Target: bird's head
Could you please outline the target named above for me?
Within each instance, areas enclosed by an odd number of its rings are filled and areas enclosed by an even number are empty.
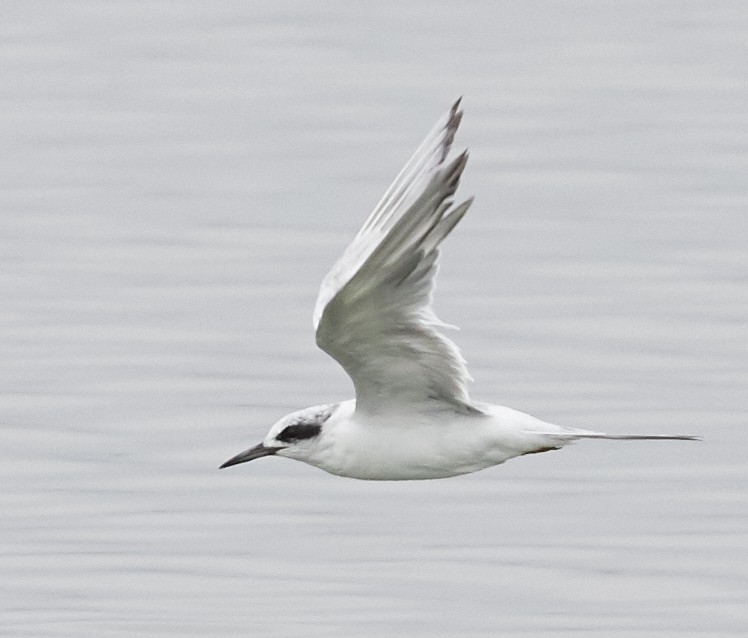
[[[310,407],[287,415],[275,423],[261,443],[238,454],[219,466],[223,468],[250,461],[264,456],[277,455],[304,461],[308,461],[319,444],[323,427],[338,406],[333,404]]]

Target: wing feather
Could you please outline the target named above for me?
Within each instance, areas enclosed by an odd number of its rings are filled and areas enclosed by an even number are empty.
[[[467,212],[472,198],[454,207],[452,199],[467,161],[467,151],[447,163],[447,157],[462,115],[458,100],[427,137],[388,189],[344,253],[323,281],[315,309],[314,320],[318,345],[339,362],[351,377],[356,391],[357,411],[379,413],[409,405],[416,409],[442,407],[473,412],[467,390],[468,372],[458,348],[437,329],[441,324],[431,308],[440,244]]]

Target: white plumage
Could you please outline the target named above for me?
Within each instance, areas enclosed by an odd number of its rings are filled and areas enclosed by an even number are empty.
[[[467,387],[469,374],[457,346],[437,330],[442,326],[431,309],[440,244],[467,212],[473,198],[454,206],[452,199],[468,159],[466,151],[448,162],[448,155],[462,116],[459,99],[430,133],[394,181],[322,283],[314,312],[317,345],[340,363],[353,380],[357,399],[338,404],[314,406],[285,416],[272,427],[262,443],[228,460],[223,467],[274,454],[300,460],[335,474],[356,478],[385,480],[442,478],[477,471],[520,455],[556,449],[579,438],[636,439],[694,439],[685,435],[611,435],[556,426],[509,408],[471,401]]]

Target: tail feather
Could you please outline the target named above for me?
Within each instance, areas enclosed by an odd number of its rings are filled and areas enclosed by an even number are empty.
[[[566,440],[589,439],[628,440],[689,440],[694,441],[701,440],[699,436],[677,434],[673,435],[667,434],[611,434],[580,430],[569,429],[559,432],[548,432],[544,434]]]

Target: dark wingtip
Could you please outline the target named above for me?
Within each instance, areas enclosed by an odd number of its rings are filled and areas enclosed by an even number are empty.
[[[442,143],[442,152],[440,158],[440,163],[444,162],[448,155],[458,128],[461,122],[463,112],[460,108],[462,96],[460,96],[451,107],[447,122],[444,127],[445,133]]]

